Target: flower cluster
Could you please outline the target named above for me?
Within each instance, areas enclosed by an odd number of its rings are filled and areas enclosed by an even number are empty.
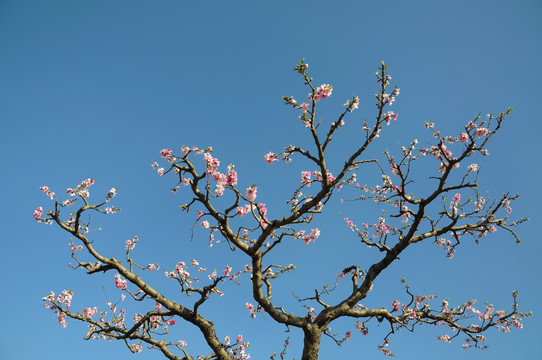
[[[225,341],[224,339],[225,345],[229,347],[229,352],[233,355],[236,360],[243,360],[250,359],[251,357],[246,351],[247,348],[251,346],[249,342],[244,342],[243,339],[243,335],[238,335],[236,338],[236,343],[230,346],[231,342],[229,336],[225,336]]]
[[[246,189],[246,197],[248,201],[252,202],[256,199],[257,195],[257,188],[255,185],[251,185],[250,187]]]
[[[245,304],[245,308],[249,311],[251,318],[256,318],[256,311],[254,307],[255,306],[250,303],[246,302]]]
[[[127,288],[127,284],[126,280],[122,279],[120,275],[121,274],[116,274],[115,277],[115,286],[120,289],[123,290]]]
[[[322,99],[324,99],[330,96],[332,92],[333,88],[333,87],[328,84],[322,84],[322,85],[318,87],[314,93],[315,94],[309,94],[308,97],[309,101],[313,101],[316,103]]]
[[[301,230],[295,234],[295,237],[303,240],[304,244],[308,244],[312,241],[315,242],[315,241],[320,235],[320,230],[317,228],[313,229],[312,229],[310,233],[308,234],[307,235],[305,230]]]
[[[126,244],[125,248],[127,251],[132,250],[135,248],[136,244],[138,241],[138,236],[136,236],[131,240],[126,240]]]
[[[343,105],[348,108],[347,109],[348,112],[351,112],[358,108],[359,104],[359,97],[357,96],[353,96],[352,100],[349,100]]]
[[[48,187],[47,186],[43,186],[39,188],[52,200],[56,199],[55,198],[55,193],[50,191]]]
[[[95,183],[94,179],[89,179],[85,180],[74,189],[69,188],[68,187],[67,192],[70,196],[74,196],[78,195],[81,197],[86,198],[90,196],[88,189],[91,186]]]

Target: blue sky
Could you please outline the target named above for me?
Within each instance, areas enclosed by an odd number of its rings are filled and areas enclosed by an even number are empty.
[[[508,334],[488,333],[489,351],[461,350],[461,340],[448,345],[435,340],[439,329],[426,328],[412,334],[403,331],[391,338],[391,348],[400,358],[479,359],[539,358],[540,309],[540,216],[539,102],[538,88],[542,81],[542,4],[537,1],[409,1],[367,2],[159,1],[4,1],[0,2],[0,99],[3,206],[0,210],[2,251],[0,270],[5,295],[0,299],[4,315],[0,332],[0,358],[13,360],[34,358],[63,359],[76,355],[80,360],[117,357],[155,360],[159,354],[150,350],[133,356],[120,344],[82,340],[87,327],[71,320],[66,330],[59,326],[54,315],[42,308],[41,298],[52,290],[74,289],[73,307],[105,306],[105,295],[112,302],[120,296],[113,285],[113,274],[90,276],[69,269],[68,236],[54,227],[35,223],[31,215],[37,206],[51,206],[38,187],[47,185],[58,194],[90,177],[97,180],[90,196],[100,200],[112,186],[120,189],[114,204],[123,210],[114,216],[94,216],[91,224],[104,230],[93,234],[98,249],[108,256],[122,258],[124,241],[138,234],[140,242],[133,255],[143,263],[158,262],[164,270],[172,270],[178,261],[196,258],[209,267],[242,266],[245,259],[218,246],[209,250],[205,232],[196,230],[190,240],[193,216],[181,214],[178,207],[186,197],[168,192],[174,181],[168,176],[159,178],[150,166],[162,148],[178,149],[182,145],[214,148],[222,164],[235,163],[241,187],[258,184],[258,200],[267,203],[271,216],[280,217],[285,202],[298,183],[303,162],[265,166],[262,155],[291,144],[308,144],[308,134],[293,112],[282,104],[281,96],[288,94],[303,100],[307,92],[292,70],[299,58],[306,58],[316,83],[331,83],[335,90],[322,106],[323,121],[332,122],[353,94],[360,96],[361,106],[348,120],[353,126],[338,138],[333,160],[340,166],[342,151],[358,137],[353,123],[374,118],[375,72],[380,60],[385,60],[401,93],[392,109],[400,116],[372,146],[376,157],[386,148],[393,152],[414,137],[430,139],[423,122],[433,121],[442,133],[456,136],[473,116],[516,108],[489,146],[490,156],[481,161],[480,189],[495,198],[506,192],[523,194],[514,205],[514,215],[532,219],[518,230],[524,242],[520,245],[500,231],[476,245],[466,243],[450,261],[442,250],[430,244],[411,249],[379,279],[366,306],[389,306],[392,300],[405,295],[398,280],[405,275],[414,292],[449,297],[456,305],[472,298],[492,303],[498,308],[510,308],[512,290],[519,289],[521,310],[535,312],[535,317],[525,321],[525,329]],[[290,295],[291,290],[305,297],[326,281],[331,282],[344,266],[371,260],[376,256],[358,244],[337,214],[338,210],[356,219],[377,219],[381,210],[359,203],[342,207],[338,204],[318,223],[323,235],[309,248],[294,244],[277,253],[275,259],[285,264],[295,262],[299,269],[277,287],[277,297],[299,314],[305,310]],[[251,298],[249,286],[225,286],[226,296],[215,300],[206,310],[221,335],[244,333],[254,359],[268,358],[288,336],[266,316],[250,319],[242,305]],[[324,338],[320,358],[374,358],[381,356],[376,349],[387,329],[374,326],[367,338],[357,334],[340,348]],[[192,356],[207,351],[194,328],[178,325],[171,332],[188,342]],[[176,297],[176,292],[160,273],[149,275],[149,281]],[[291,331],[289,358],[300,358],[300,332]],[[338,333],[353,329],[353,322],[342,321],[333,326]]]

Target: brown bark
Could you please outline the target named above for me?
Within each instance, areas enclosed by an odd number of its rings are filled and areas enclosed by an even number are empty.
[[[318,359],[322,330],[317,327],[313,325],[310,325],[302,329],[304,332],[304,345],[301,360],[316,360]]]

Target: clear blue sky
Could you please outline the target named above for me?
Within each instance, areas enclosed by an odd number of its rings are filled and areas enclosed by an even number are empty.
[[[4,294],[1,298],[0,358],[5,360],[34,359],[159,358],[159,353],[149,350],[133,356],[121,344],[82,340],[86,326],[70,320],[67,330],[59,326],[54,315],[42,308],[41,298],[52,290],[74,289],[73,309],[91,306],[106,307],[102,283],[110,302],[119,298],[111,274],[92,276],[69,269],[68,236],[54,227],[35,223],[31,214],[36,207],[52,204],[38,189],[46,184],[59,194],[89,177],[97,179],[91,197],[100,200],[112,186],[120,189],[114,204],[124,210],[113,216],[94,216],[91,224],[104,230],[95,234],[96,247],[106,255],[122,258],[124,241],[138,234],[141,241],[133,255],[144,264],[158,261],[164,270],[172,270],[177,261],[196,258],[210,268],[244,264],[239,253],[231,254],[221,247],[207,249],[205,233],[196,230],[191,242],[189,229],[194,218],[180,213],[183,194],[169,194],[173,179],[157,177],[150,165],[163,147],[212,146],[223,164],[235,163],[242,187],[257,183],[260,201],[267,203],[273,217],[298,183],[303,163],[267,167],[262,156],[292,143],[305,144],[307,134],[294,113],[282,104],[281,96],[288,93],[302,100],[307,92],[291,69],[300,58],[307,58],[316,83],[331,83],[336,89],[323,110],[329,123],[347,98],[357,94],[362,106],[351,116],[351,122],[374,118],[375,71],[381,59],[390,64],[391,81],[402,89],[393,108],[400,117],[374,145],[375,154],[424,136],[423,121],[433,121],[444,134],[456,135],[475,115],[503,111],[509,106],[516,109],[489,147],[491,155],[481,163],[481,190],[496,198],[504,192],[523,194],[514,205],[514,216],[529,216],[532,220],[518,230],[525,243],[518,245],[501,231],[487,238],[478,246],[466,243],[451,261],[434,245],[413,248],[378,281],[367,305],[389,307],[391,300],[405,296],[398,281],[404,274],[415,292],[449,297],[456,305],[472,298],[493,303],[498,308],[509,308],[512,290],[519,289],[521,310],[536,312],[522,330],[502,335],[495,330],[488,333],[489,351],[461,350],[462,340],[447,345],[434,339],[444,332],[430,328],[411,334],[403,331],[391,338],[391,349],[402,359],[434,358],[445,359],[542,359],[541,341],[540,239],[540,97],[538,93],[542,78],[542,4],[538,1],[389,1],[385,2],[277,1],[44,1],[0,1],[0,102],[3,205],[0,210],[2,258],[0,271]],[[305,297],[324,281],[332,281],[342,267],[375,257],[358,245],[335,211],[318,222],[323,234],[312,247],[294,247],[276,256],[277,262],[298,264],[298,271],[286,280],[278,297],[299,314],[304,311],[289,294],[290,289]],[[245,334],[253,359],[265,359],[280,347],[287,335],[266,316],[250,319],[242,304],[250,299],[248,286],[223,288],[227,295],[205,309],[223,335]],[[357,333],[339,349],[328,338],[323,340],[321,358],[379,358],[377,347],[387,329],[374,326],[366,338]],[[187,339],[192,356],[206,352],[195,329],[178,324],[174,330],[179,339]],[[289,358],[300,358],[300,332],[291,332]],[[377,218],[379,214],[362,209],[349,211],[352,218]],[[340,333],[353,329],[353,322],[339,322],[333,329]],[[160,287],[168,285],[161,273],[148,277]],[[352,127],[342,140],[345,144],[356,135]]]

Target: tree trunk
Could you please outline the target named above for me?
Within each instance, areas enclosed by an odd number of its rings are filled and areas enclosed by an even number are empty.
[[[322,331],[318,327],[314,326],[310,326],[303,329],[304,333],[304,345],[303,352],[301,360],[316,360],[318,359],[320,343],[321,339]]]

